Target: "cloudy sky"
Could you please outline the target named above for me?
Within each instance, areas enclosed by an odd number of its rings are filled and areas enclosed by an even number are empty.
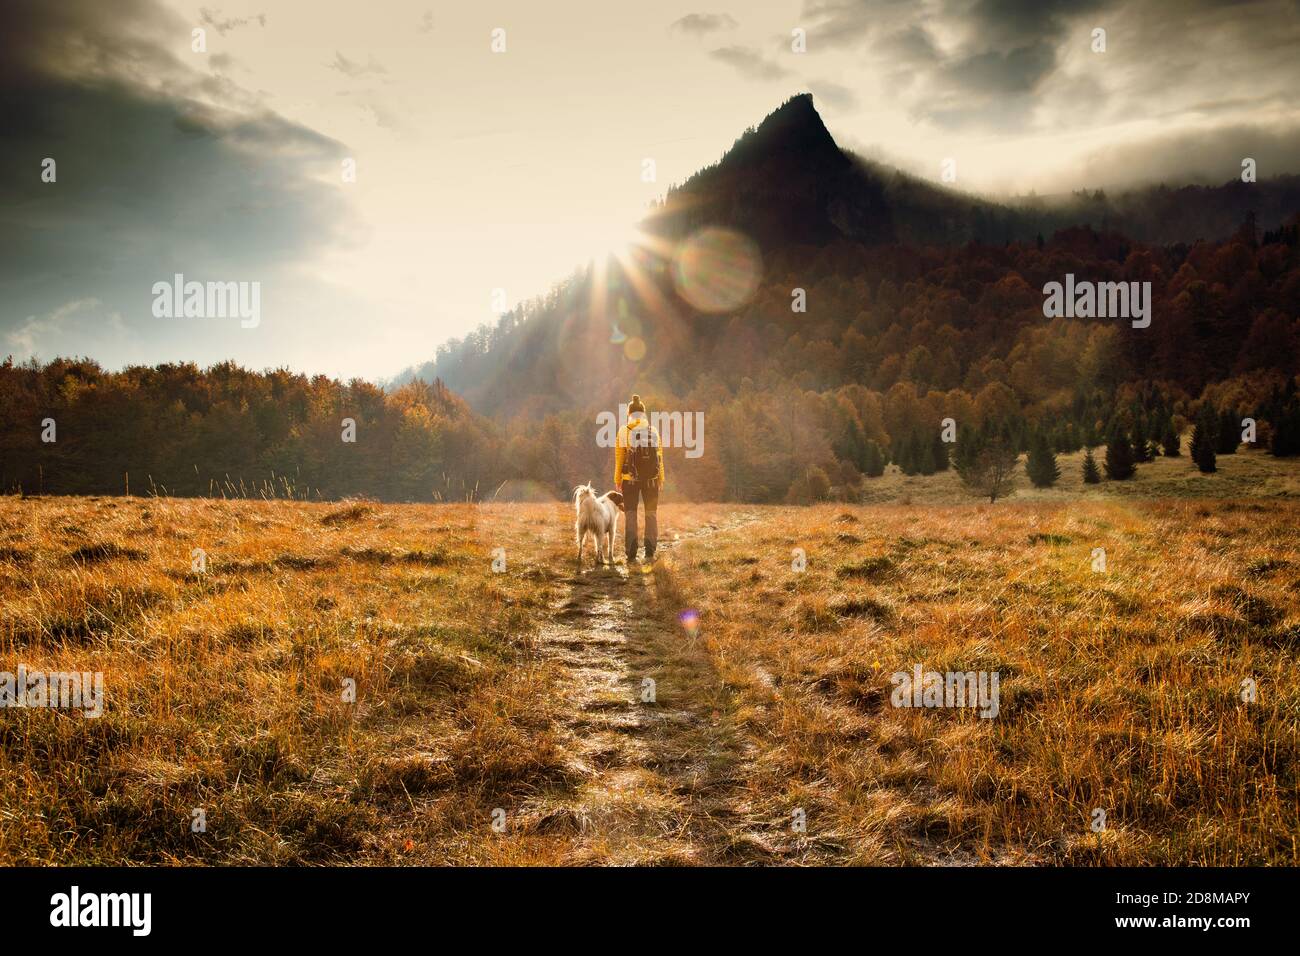
[[[937,0],[919,3],[812,0],[642,4],[622,0],[438,4],[423,0],[347,3],[313,0],[3,0],[0,17],[0,356],[88,355],[107,365],[232,358],[247,365],[379,378],[430,357],[438,344],[492,318],[494,305],[536,296],[587,259],[618,247],[651,198],[720,156],[740,132],[798,91],[809,90],[839,144],[935,180],[944,158],[956,159],[959,187],[1000,195],[1160,181],[1224,182],[1237,174],[1242,156],[1256,157],[1261,176],[1300,170],[1300,3],[1094,2],[1087,0]],[[261,324],[242,329],[238,319],[154,317],[152,285],[179,273],[195,281],[261,282]],[[46,158],[55,159],[55,182],[41,181]],[[806,35],[805,53],[791,49],[795,29]],[[1096,29],[1105,29],[1105,53],[1093,52]],[[643,182],[646,158],[654,160],[656,181]],[[343,181],[346,160],[355,161],[356,182]],[[204,30],[205,52],[193,50],[195,29]]]

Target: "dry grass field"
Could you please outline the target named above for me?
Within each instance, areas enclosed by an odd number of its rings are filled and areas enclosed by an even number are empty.
[[[0,864],[88,864],[1039,863],[1146,865],[1300,863],[1300,666],[1300,543],[1295,465],[1242,453],[1210,479],[1192,475],[1185,459],[1142,466],[1136,483],[1079,491],[1076,461],[1063,460],[1063,491],[1023,492],[989,507],[957,493],[951,477],[879,479],[890,503],[803,508],[670,504],[660,511],[666,547],[655,568],[573,569],[572,511],[560,504],[466,506],[103,498],[0,498],[0,670],[103,671],[107,704],[102,718],[49,709],[0,709]],[[935,670],[999,672],[1000,713],[988,720],[969,709],[904,709],[891,706],[891,673]],[[1092,570],[1093,549],[1106,549],[1106,572]],[[206,552],[206,571],[192,571],[193,549]],[[1246,678],[1259,687],[1253,704],[1240,694]],[[505,571],[493,572],[494,548],[505,548]]]

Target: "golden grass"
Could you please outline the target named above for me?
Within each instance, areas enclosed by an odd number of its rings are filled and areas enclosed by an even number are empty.
[[[0,504],[0,669],[104,671],[107,710],[99,720],[53,710],[0,710],[0,861],[7,863],[345,863],[545,861],[553,856],[545,841],[493,841],[491,811],[565,771],[549,719],[553,675],[529,655],[529,642],[547,607],[558,562],[528,515],[509,509],[130,499],[5,499]],[[490,551],[506,545],[509,573],[493,574]],[[207,573],[191,573],[192,549],[207,551]],[[192,810],[206,811],[207,833],[191,833]],[[356,703],[343,701],[344,679],[356,681]]]
[[[803,859],[837,862],[1045,862],[1079,864],[1297,864],[1300,791],[1297,744],[1300,625],[1300,507],[1294,502],[1111,501],[917,507],[881,506],[766,510],[761,524],[677,552],[664,572],[702,615],[700,637],[734,696],[734,707],[757,754],[744,783],[776,832],[801,808],[808,818]],[[933,671],[998,671],[1001,678],[1001,714],[984,720],[971,710],[895,708],[890,675],[919,665]],[[1243,703],[1239,688],[1246,677],[1258,682],[1258,702]],[[1107,572],[1092,571],[1092,549],[1106,550]],[[807,552],[806,572],[791,570],[794,547]],[[1107,811],[1104,832],[1090,829],[1095,807]]]
[[[571,511],[560,504],[498,506],[206,501],[128,498],[0,499],[0,669],[104,671],[108,708],[99,720],[47,709],[0,710],[0,863],[527,864],[626,862],[1297,864],[1297,766],[1300,508],[1295,502],[1051,498],[1051,493],[995,504],[785,507],[675,505],[660,510],[668,547],[653,574],[590,572],[574,580]],[[543,633],[567,607],[578,636],[596,599],[627,607],[626,640],[604,664],[635,687],[654,676],[664,719],[639,726],[633,748],[576,703],[584,673],[544,649]],[[919,663],[932,670],[998,670],[1002,712],[990,721],[964,711],[894,709],[888,675]],[[676,621],[686,607],[701,612],[700,633],[688,634]],[[1247,676],[1259,684],[1258,702],[1243,703],[1238,689]],[[1105,547],[1108,572],[1091,572],[1090,554]],[[207,573],[191,572],[192,549],[206,551]],[[1108,811],[1105,832],[1089,829],[1095,807]],[[190,832],[195,808],[206,811],[207,833]],[[506,573],[490,568],[495,547],[506,548]],[[794,547],[806,549],[807,571],[791,570]],[[492,829],[496,808],[507,811],[507,832]],[[343,701],[344,680],[356,681],[356,703]],[[806,814],[806,833],[790,826],[796,810]]]

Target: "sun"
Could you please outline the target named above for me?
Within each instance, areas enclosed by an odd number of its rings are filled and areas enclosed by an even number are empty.
[[[636,224],[625,221],[611,220],[593,223],[587,233],[590,256],[598,261],[604,261],[611,258],[624,259],[632,249],[643,243],[644,238]]]

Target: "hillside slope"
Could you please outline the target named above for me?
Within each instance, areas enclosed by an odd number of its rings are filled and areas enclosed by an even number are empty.
[[[1300,210],[1300,177],[1283,177],[1266,183],[1146,189],[1108,197],[1099,192],[1002,204],[934,185],[856,157],[838,147],[807,93],[793,98],[741,136],[721,159],[672,189],[643,222],[646,242],[617,261],[588,264],[542,297],[441,348],[436,359],[408,369],[390,383],[440,379],[483,413],[512,417],[526,405],[534,417],[579,406],[608,407],[634,385],[682,397],[706,380],[734,392],[743,378],[762,379],[750,353],[761,351],[775,378],[817,388],[854,382],[882,391],[901,379],[925,387],[978,387],[993,379],[1017,387],[1000,371],[971,373],[992,359],[1009,364],[1019,328],[1038,319],[1034,295],[1007,297],[1005,283],[1017,276],[1033,289],[1070,271],[1102,280],[1151,279],[1169,300],[1200,278],[1212,298],[1225,286],[1221,301],[1184,303],[1175,321],[1126,349],[1128,364],[1110,371],[1118,382],[1132,376],[1173,379],[1192,393],[1231,374],[1255,318],[1274,307],[1294,315],[1291,293],[1261,295],[1254,276],[1234,292],[1241,269],[1208,275],[1201,265],[1236,241],[1252,248],[1263,238],[1287,245],[1286,264],[1294,257],[1294,235],[1279,228]],[[722,228],[757,247],[753,263],[713,257],[714,276],[757,270],[757,293],[721,315],[702,315],[679,293],[684,241],[708,228]],[[951,348],[954,368],[939,382],[898,374],[918,347],[936,358]],[[1204,344],[1208,367],[1187,370],[1173,353]],[[807,313],[790,317],[790,295],[794,287],[807,291]],[[621,347],[629,336],[645,342],[647,356],[629,360]],[[1271,263],[1259,278],[1267,283],[1284,263]],[[1180,344],[1152,342],[1175,329]],[[1294,368],[1288,345],[1277,367]],[[1197,240],[1213,242],[1217,248],[1198,254]],[[1008,323],[1008,309],[1030,309]],[[850,330],[867,338],[866,346],[847,336]]]

